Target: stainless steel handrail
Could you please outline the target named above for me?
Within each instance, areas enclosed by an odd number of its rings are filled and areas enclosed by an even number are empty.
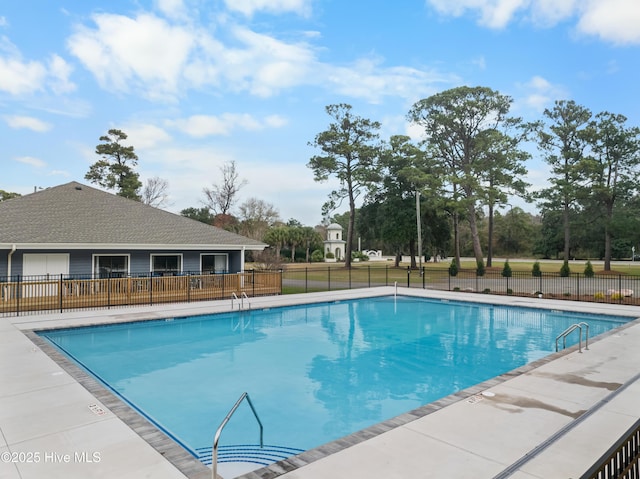
[[[214,438],[212,450],[212,478],[217,479],[217,453],[219,440],[223,429],[244,399],[246,399],[259,425],[260,431],[260,447],[263,448],[263,426],[251,400],[247,392],[244,392],[237,401],[223,420],[216,432]]]
[[[241,303],[243,308],[244,306],[244,299],[247,299],[248,309],[251,309],[251,307],[249,299],[246,293],[246,292],[243,291],[241,294]]]
[[[567,348],[566,347],[566,337],[572,332],[577,329],[579,330],[579,353],[582,353],[582,326],[585,325],[587,330],[587,347],[584,349],[588,349],[588,324],[584,322],[579,323],[575,323],[570,326],[564,331],[559,335],[556,338],[555,344],[556,348],[556,352],[558,352],[558,342],[562,337],[563,341],[563,349]]]
[[[239,299],[234,291],[233,293],[232,291],[231,306],[232,311],[234,307],[234,299],[238,301],[239,301]],[[240,309],[240,305],[239,303],[239,307]]]
[[[586,330],[585,337],[585,350],[589,350],[588,346],[589,338],[589,324],[585,322],[580,322],[579,325],[584,326],[585,326]]]

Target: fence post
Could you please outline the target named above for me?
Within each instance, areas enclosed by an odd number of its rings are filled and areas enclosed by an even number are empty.
[[[425,277],[426,279],[425,271],[425,267],[423,266],[421,270],[422,282],[422,289],[425,289]]]
[[[328,281],[328,291],[331,291],[331,286],[330,269],[331,269],[328,265],[327,270],[328,268],[328,275],[327,273]]]
[[[63,277],[62,273],[60,273],[59,278],[59,289],[58,287],[59,303],[60,310],[61,314],[63,312],[62,297],[63,297],[62,292]]]
[[[623,300],[622,287],[622,275],[619,274],[618,277],[618,290],[619,294],[618,295],[618,300],[619,304],[621,304]]]
[[[388,265],[385,265],[385,286],[388,286]]]
[[[370,265],[367,265],[368,269],[368,286],[370,289],[371,285],[371,270]]]
[[[576,292],[577,300],[580,300],[580,285],[579,281],[580,277],[580,273],[576,273]]]
[[[407,267],[407,288],[410,288],[410,267]]]
[[[112,283],[111,278],[111,272],[109,272],[107,278],[108,281],[107,286],[107,308],[110,309],[111,303],[110,298],[111,300],[111,287]]]
[[[20,314],[20,302],[22,293],[22,289],[20,285],[21,279],[21,275],[17,275],[17,285],[16,296],[17,302],[16,311],[18,317]]]
[[[352,289],[352,275],[351,273],[352,269],[350,266],[348,270],[349,284],[349,289]]]
[[[256,270],[252,269],[252,297],[255,297],[255,271]]]

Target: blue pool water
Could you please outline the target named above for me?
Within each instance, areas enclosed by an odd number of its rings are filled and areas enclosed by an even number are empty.
[[[210,455],[213,434],[242,392],[248,392],[264,425],[264,442],[297,451],[309,449],[385,420],[548,355],[555,350],[555,337],[573,323],[587,321],[591,338],[627,322],[628,318],[588,315],[460,302],[450,302],[407,297],[385,297],[104,326],[50,331],[40,333],[196,455],[207,449]],[[245,402],[224,429],[220,446],[258,443],[258,426]],[[568,338],[568,346],[577,342],[577,332]]]

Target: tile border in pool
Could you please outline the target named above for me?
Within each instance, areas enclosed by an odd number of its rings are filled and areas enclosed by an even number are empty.
[[[173,439],[149,421],[137,411],[37,334],[41,331],[73,327],[91,326],[161,319],[175,313],[176,309],[167,308],[160,316],[157,311],[129,314],[124,310],[104,321],[70,321],[50,327],[23,328],[23,333],[38,347],[63,368],[67,373],[186,476],[191,479],[202,479],[211,475],[211,469],[200,462]],[[284,460],[239,476],[248,479],[270,479],[294,470],[338,452],[478,394],[485,390],[544,365],[577,350],[576,345],[498,376],[382,422]],[[543,300],[509,297],[490,297],[466,293],[408,289],[402,287],[401,295],[518,307],[550,309],[593,314],[627,316],[631,319],[629,323],[594,338],[591,342],[599,341],[639,322],[637,308],[603,305],[603,312],[594,314],[593,305],[557,300]],[[386,296],[395,292],[391,286],[364,290],[354,290],[260,298],[256,298],[254,309],[311,303],[330,302],[355,298]],[[228,302],[217,301],[208,305],[199,305],[188,309],[193,312],[186,314],[181,309],[178,317],[230,311]],[[93,312],[85,312],[85,317]]]

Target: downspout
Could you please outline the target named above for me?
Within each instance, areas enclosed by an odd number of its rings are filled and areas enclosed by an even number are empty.
[[[7,276],[8,280],[10,280],[11,274],[12,258],[13,253],[14,254],[17,249],[17,248],[16,244],[13,244],[11,249],[8,255],[7,264]]]
[[[245,250],[246,246],[243,246],[241,252],[241,271],[239,272],[244,272],[245,268]]]

